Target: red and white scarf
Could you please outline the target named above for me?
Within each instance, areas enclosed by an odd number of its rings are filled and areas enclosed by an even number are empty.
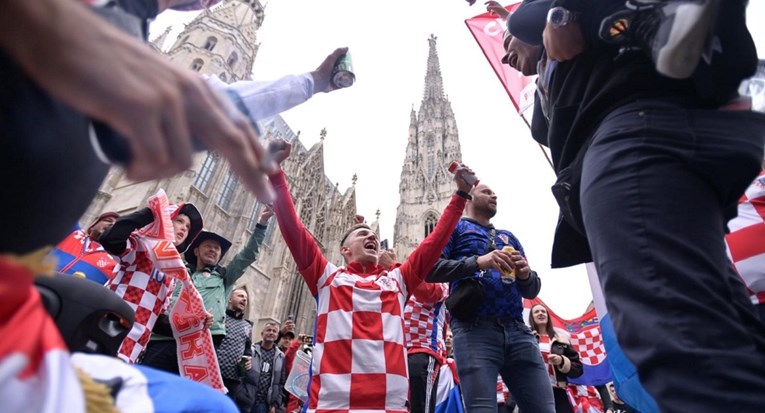
[[[182,283],[182,289],[179,297],[169,314],[174,337],[177,343],[179,370],[181,375],[195,381],[207,384],[221,392],[225,391],[210,331],[204,328],[206,313],[201,296],[191,281],[183,261],[174,244],[174,232],[170,211],[175,208],[170,207],[165,191],[161,190],[148,201],[155,218],[152,223],[138,231],[139,249],[147,251],[156,269]]]

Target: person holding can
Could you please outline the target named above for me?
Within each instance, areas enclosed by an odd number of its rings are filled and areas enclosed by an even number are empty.
[[[227,304],[225,324],[226,333],[217,350],[217,356],[224,384],[228,391],[228,396],[236,402],[242,379],[252,366],[251,360],[252,356],[251,340],[252,332],[252,322],[244,318],[244,312],[248,304],[248,295],[246,290],[242,288],[233,289]],[[237,405],[242,412],[247,411],[250,406]]]
[[[501,376],[522,411],[542,413],[551,413],[555,411],[552,391],[536,340],[522,318],[523,311],[522,298],[535,298],[540,291],[541,282],[536,272],[531,270],[521,243],[510,231],[495,228],[491,222],[497,211],[497,195],[482,181],[471,192],[472,200],[467,204],[465,217],[458,223],[442,253],[442,257],[434,266],[426,280],[430,282],[450,282],[450,294],[445,303],[451,315],[450,327],[453,334],[453,349],[466,411],[483,413],[497,411],[496,391],[497,373]],[[507,246],[512,246],[515,251],[502,250]],[[509,276],[514,269],[515,276]]]

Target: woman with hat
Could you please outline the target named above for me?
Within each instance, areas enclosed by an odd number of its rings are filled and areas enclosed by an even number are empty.
[[[162,213],[168,213],[173,226],[174,246],[179,253],[185,251],[202,229],[203,225],[202,217],[194,205],[186,203],[178,205],[170,205],[167,211],[161,211],[156,208],[145,208],[119,219],[102,235],[100,240],[105,250],[117,257],[119,266],[115,276],[106,286],[125,300],[136,312],[135,322],[129,334],[120,347],[118,356],[129,363],[135,363],[146,345],[158,316],[166,311],[169,306],[170,297],[175,286],[175,279],[157,268],[151,250],[143,246],[142,235],[137,230],[162,219]]]
[[[232,260],[226,268],[219,266],[220,262],[232,245],[230,241],[215,232],[204,230],[190,243],[184,254],[192,282],[201,295],[206,311],[212,315],[210,330],[216,350],[225,336],[226,332],[225,326],[226,306],[235,282],[243,275],[247,267],[258,258],[260,244],[263,242],[268,221],[273,214],[267,207],[262,213],[252,235],[245,246]],[[158,320],[141,362],[141,364],[178,374],[177,346],[173,336],[168,317],[164,314]],[[180,288],[176,288],[170,303],[174,303],[180,293]]]

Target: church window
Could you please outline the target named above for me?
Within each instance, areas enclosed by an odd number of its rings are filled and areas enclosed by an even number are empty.
[[[248,229],[251,231],[254,231],[256,225],[262,209],[262,204],[259,202],[255,202],[251,214],[248,225]]]
[[[221,72],[219,76],[219,77],[222,81],[226,81],[227,79],[227,74],[225,72]]]
[[[227,64],[231,67],[232,67],[237,63],[238,59],[238,55],[236,52],[232,52],[227,61]]]
[[[218,206],[225,210],[229,210],[237,182],[237,178],[233,171],[234,170],[229,170],[224,181],[223,187],[222,187],[218,201]]]
[[[271,244],[271,239],[275,230],[277,226],[276,219],[273,219],[269,220],[265,234],[263,243],[266,244]]]
[[[199,72],[205,63],[200,59],[196,59],[192,62],[191,66],[191,70]]]
[[[212,153],[213,152],[208,152],[207,156],[204,161],[196,178],[194,184],[200,191],[205,192],[208,188],[211,177],[217,164],[217,156]]]
[[[427,160],[428,176],[431,177],[433,176],[435,168],[435,143],[433,135],[427,137]]]
[[[211,51],[213,50],[217,43],[217,38],[213,36],[209,36],[211,37],[208,37],[204,45],[204,49]]]
[[[432,213],[428,213],[426,216],[424,224],[424,236],[427,237],[435,228],[437,221],[437,217]]]

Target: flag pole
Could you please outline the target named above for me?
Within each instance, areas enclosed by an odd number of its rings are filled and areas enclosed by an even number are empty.
[[[550,158],[544,148],[542,144],[538,143],[538,145],[548,163],[554,171],[554,167],[552,162]],[[523,114],[521,112],[520,116],[529,129],[530,131],[531,127],[530,124]]]

